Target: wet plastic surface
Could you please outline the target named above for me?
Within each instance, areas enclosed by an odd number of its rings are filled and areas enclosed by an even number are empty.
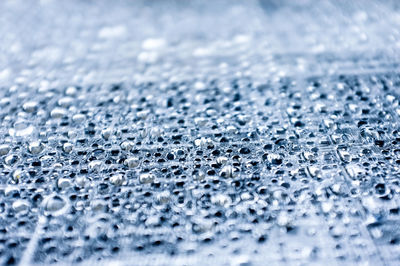
[[[215,264],[229,265],[397,265],[400,259],[399,179],[400,153],[400,83],[399,68],[400,24],[399,5],[394,1],[339,1],[315,3],[308,1],[185,2],[175,1],[7,1],[0,1],[0,261],[5,264],[38,264],[171,265]]]

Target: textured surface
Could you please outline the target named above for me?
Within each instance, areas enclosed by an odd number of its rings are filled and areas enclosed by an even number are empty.
[[[395,265],[400,263],[399,169],[400,163],[400,78],[399,74],[400,22],[399,7],[396,1],[323,1],[313,4],[309,1],[212,1],[208,2],[160,1],[4,1],[0,2],[0,258],[3,264],[69,264],[73,263],[123,265],[141,264],[302,265]]]

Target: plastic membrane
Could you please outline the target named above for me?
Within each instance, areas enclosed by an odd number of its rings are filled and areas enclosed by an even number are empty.
[[[5,1],[0,1],[0,211],[0,263],[7,265],[292,265],[398,265],[400,260],[400,57],[400,5],[395,1],[146,1]]]

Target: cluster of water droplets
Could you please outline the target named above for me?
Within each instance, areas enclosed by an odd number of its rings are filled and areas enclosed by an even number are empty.
[[[2,127],[9,129],[2,134],[1,155],[1,215],[5,222],[1,229],[7,248],[24,248],[30,240],[28,232],[39,231],[33,262],[80,261],[86,259],[111,257],[118,253],[160,254],[189,256],[210,248],[229,249],[232,255],[258,253],[270,246],[289,249],[298,260],[322,257],[320,244],[330,243],[335,251],[331,258],[357,260],[364,258],[365,249],[376,242],[388,247],[398,248],[398,235],[386,231],[386,227],[398,219],[399,182],[397,176],[400,162],[396,146],[400,138],[397,125],[399,99],[397,93],[400,83],[398,76],[386,75],[332,76],[328,78],[312,78],[298,82],[288,79],[258,85],[247,79],[235,79],[225,84],[230,89],[221,88],[217,81],[204,81],[201,90],[195,90],[199,80],[168,84],[163,90],[164,97],[154,97],[162,84],[116,84],[92,89],[74,86],[40,92],[36,89],[38,99],[51,92],[52,103],[29,98],[21,99],[18,87],[7,94],[10,100],[4,107]],[[292,237],[305,243],[301,246],[290,247]],[[142,97],[128,98],[132,91],[138,91]],[[17,114],[11,118],[12,109]]]
[[[0,113],[0,259],[4,264],[96,263],[129,263],[142,259],[144,264],[253,264],[362,263],[393,264],[399,261],[400,235],[396,229],[399,225],[400,117],[400,82],[397,59],[390,51],[379,52],[377,32],[388,22],[358,10],[349,20],[339,16],[336,22],[321,15],[307,20],[300,14],[314,14],[316,10],[303,11],[284,5],[273,15],[274,3],[260,2],[228,8],[225,17],[233,19],[230,31],[214,30],[223,37],[214,41],[210,33],[216,13],[196,14],[181,14],[179,7],[170,11],[192,28],[204,19],[205,28],[188,35],[184,25],[177,34],[168,17],[158,22],[158,13],[147,9],[146,5],[135,4],[145,11],[136,17],[121,10],[110,10],[111,21],[129,24],[108,24],[95,14],[112,7],[104,2],[90,11],[90,19],[77,15],[73,21],[64,13],[54,23],[69,21],[85,43],[76,42],[69,51],[54,35],[42,37],[54,45],[33,47],[12,42],[12,51],[35,51],[19,64],[18,57],[8,56],[15,64],[0,71],[0,79],[7,85],[1,86]],[[282,23],[282,28],[292,35],[263,28],[265,11],[271,16],[271,25]],[[147,32],[156,32],[162,22],[172,37],[159,36],[147,38]],[[44,1],[44,16],[51,17],[60,8]],[[395,50],[398,31],[391,28],[388,45]],[[248,18],[252,31],[248,34],[235,17]],[[306,29],[295,23],[285,24],[287,12],[297,21],[306,21]],[[1,4],[17,13],[27,9],[6,3]],[[346,11],[328,4],[320,4],[321,10]],[[353,44],[370,53],[347,52]],[[215,5],[220,12],[226,5],[223,1]],[[75,10],[73,6],[65,3],[67,11]],[[132,27],[139,36],[129,34]],[[84,4],[75,3],[80,11]],[[350,22],[358,27],[348,29]],[[120,6],[129,10],[130,4]],[[307,38],[296,36],[303,32]],[[154,9],[163,9],[159,3]],[[55,24],[54,29],[65,27]]]

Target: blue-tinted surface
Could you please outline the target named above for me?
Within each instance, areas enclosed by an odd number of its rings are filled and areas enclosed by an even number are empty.
[[[400,152],[400,82],[399,71],[400,25],[399,4],[395,1],[253,1],[10,1],[0,1],[0,261],[5,264],[69,264],[140,265],[144,264],[295,265],[397,265],[400,259],[399,178]]]

